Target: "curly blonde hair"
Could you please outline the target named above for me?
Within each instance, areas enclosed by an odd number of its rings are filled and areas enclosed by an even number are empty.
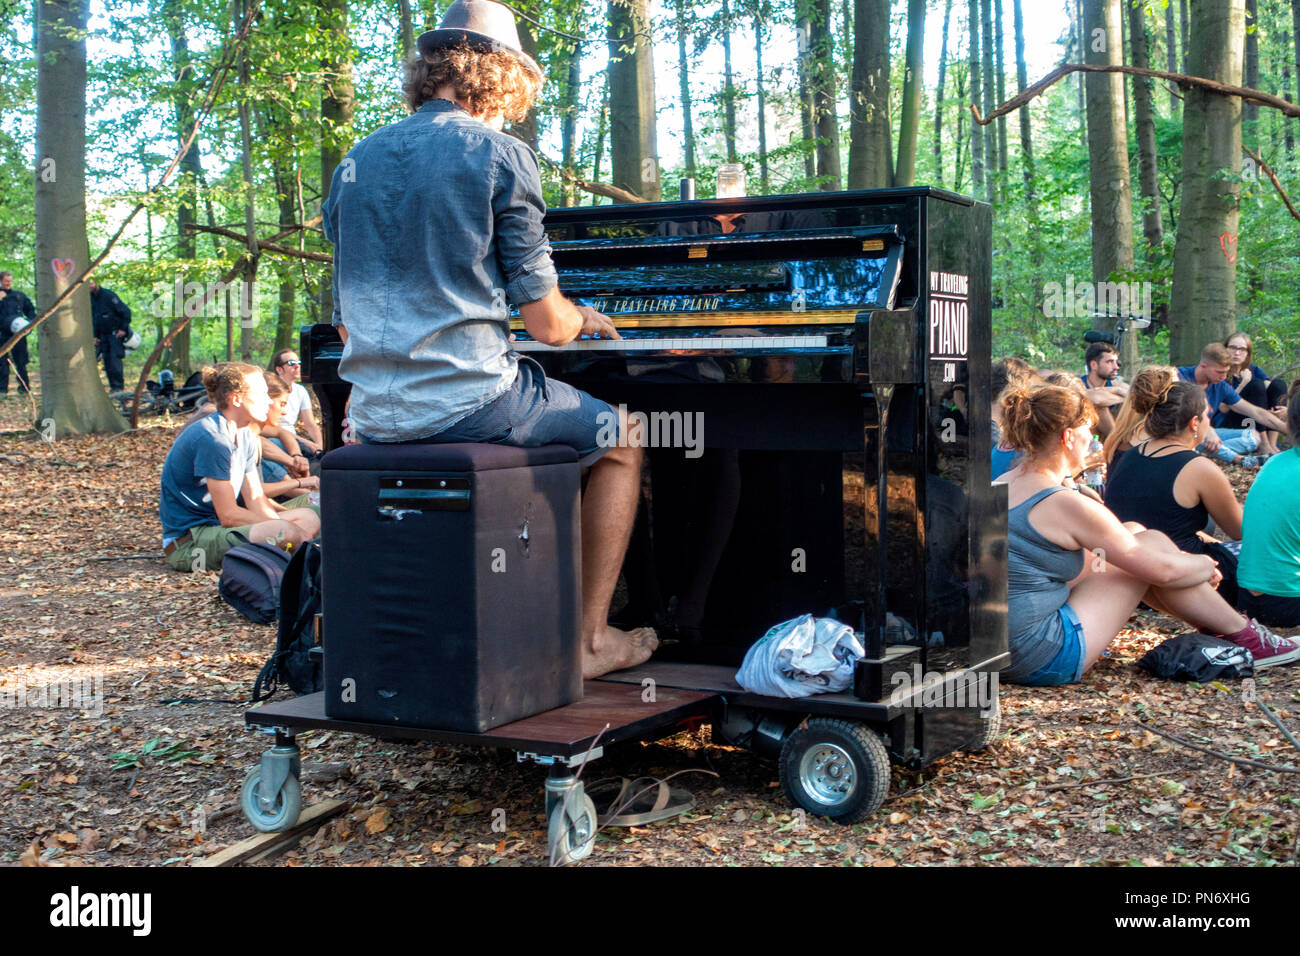
[[[439,50],[427,55],[415,54],[406,62],[403,88],[409,109],[414,112],[427,101],[434,99],[436,90],[448,84],[454,88],[456,98],[466,105],[473,116],[491,116],[499,113],[514,122],[522,121],[531,109],[543,84],[543,79],[529,71],[518,58],[508,52],[475,50],[466,42],[456,46]]]

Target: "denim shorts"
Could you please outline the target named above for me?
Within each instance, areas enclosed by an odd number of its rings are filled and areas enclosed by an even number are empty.
[[[532,357],[520,355],[515,381],[502,394],[447,428],[409,444],[490,443],[527,447],[555,444],[568,445],[576,450],[581,466],[591,465],[617,443],[620,437],[617,411],[607,403],[556,379],[548,379],[540,365]],[[357,434],[362,443],[377,444],[363,435]]]
[[[1058,611],[1064,626],[1065,638],[1061,649],[1049,663],[1032,674],[1016,683],[1033,686],[1048,686],[1075,683],[1080,680],[1084,667],[1087,647],[1082,625],[1072,607],[1067,602]]]

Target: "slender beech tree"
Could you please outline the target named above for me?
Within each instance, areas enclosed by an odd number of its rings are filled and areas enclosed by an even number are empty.
[[[161,12],[170,39],[173,77],[172,102],[178,149],[188,135],[194,120],[192,98],[195,93],[194,69],[188,44],[180,0],[164,0]],[[203,177],[199,139],[197,136],[182,158],[178,186],[181,198],[177,208],[177,259],[194,260],[197,254],[197,236],[190,228],[197,220],[198,189]],[[164,355],[164,361],[183,383],[192,373],[191,360],[191,325],[187,324],[172,340],[170,355]]]
[[[1018,109],[1019,118],[1022,173],[1025,185],[1027,232],[1032,248],[1033,260],[1036,264],[1042,262],[1038,204],[1029,107]],[[1024,19],[1022,9],[1022,0],[1013,0],[1013,10],[1017,80],[1018,92],[1023,92],[1028,85],[1025,51]],[[1042,287],[1041,276],[1036,275],[1034,279],[1035,295]]]
[[[982,104],[980,48],[980,35],[979,0],[968,0],[969,66],[968,76],[971,102]],[[984,130],[978,128],[972,121],[970,140],[972,184],[971,195],[979,195],[982,191],[986,199],[989,198],[986,190],[985,169],[985,141]]]
[[[736,92],[733,76],[731,52],[731,29],[732,25],[728,0],[722,0],[720,23],[719,25],[724,55],[724,85],[723,89],[724,111],[724,131],[728,163],[735,163],[737,158],[736,141],[736,119],[735,104]]]
[[[908,30],[905,57],[905,72],[901,109],[898,157],[893,186],[909,186],[914,184],[923,79],[924,36],[926,7],[926,0],[908,0]]]
[[[996,92],[996,104],[1006,103],[1003,16],[1003,0],[994,0],[994,40]],[[1007,117],[1004,115],[997,118],[998,156],[998,169],[1004,180],[1008,169],[1008,150]]]
[[[891,127],[889,114],[890,80],[889,39],[887,31],[879,29],[879,24],[889,22],[889,0],[854,0],[854,53],[850,102],[850,141],[848,183],[850,189],[880,188],[891,185],[892,163]]]
[[[815,131],[813,101],[812,35],[813,31],[811,11],[814,0],[795,0],[797,49],[798,89],[801,127],[805,146],[804,157],[805,178],[811,181],[816,178]]]
[[[953,0],[945,0],[944,16],[938,72],[938,80],[936,89],[933,145],[936,181],[943,184],[942,140],[942,126],[944,97],[948,55],[948,36]]]
[[[817,142],[817,172],[820,188],[824,190],[837,190],[841,188],[839,125],[836,108],[836,90],[834,60],[835,45],[830,0],[813,0],[812,31],[810,39],[812,65],[814,124]]]
[[[318,10],[320,27],[325,36],[327,52],[322,61],[324,88],[321,100],[321,202],[328,198],[333,175],[351,145],[354,102],[354,86],[348,17],[347,0],[321,0]],[[333,312],[332,283],[325,281],[320,284],[319,296],[322,316],[328,321]]]
[[[756,83],[758,118],[758,134],[760,177],[760,186],[763,194],[768,194],[770,190],[766,130],[767,125],[765,84],[762,52],[765,36],[763,12],[761,3],[754,13],[754,25],[756,68]]]
[[[1259,23],[1257,7],[1257,0],[1246,0],[1245,6],[1246,14],[1244,60],[1244,85],[1253,89],[1260,89],[1259,54]],[[1257,131],[1259,108],[1256,104],[1245,101],[1242,105],[1242,136],[1244,144],[1258,151],[1258,135]]]
[[[994,70],[992,15],[992,0],[979,0],[981,20],[981,39],[982,73],[981,84],[983,95],[983,112],[986,116],[998,105],[995,101],[996,93]],[[990,202],[997,202],[998,143],[997,136],[997,124],[982,127],[985,156],[985,195]]]
[[[1164,9],[1165,19],[1166,58],[1168,72],[1174,73],[1179,72],[1177,54],[1177,37],[1173,2],[1167,2]],[[1177,117],[1179,112],[1179,95],[1173,84],[1168,84],[1168,91],[1171,117]]]
[[[648,0],[609,0],[609,105],[613,185],[655,202],[662,197],[657,145],[652,36]]]
[[[679,59],[679,85],[683,123],[683,137],[685,156],[685,172],[687,177],[693,178],[696,173],[696,161],[692,109],[692,99],[690,87],[687,48],[688,31],[687,26],[687,10],[684,0],[675,0],[676,25]]]
[[[1132,271],[1134,263],[1132,228],[1132,205],[1124,105],[1123,76],[1117,73],[1086,73],[1087,117],[1090,171],[1092,278],[1097,283],[1109,280],[1113,273]],[[1118,66],[1122,61],[1120,0],[1084,0],[1085,58],[1088,63]],[[1113,327],[1116,319],[1094,318],[1096,328]],[[1132,353],[1120,356],[1123,367],[1131,367],[1137,356]],[[1128,336],[1124,344],[1135,346],[1134,337]]]
[[[1241,99],[1188,87],[1184,91],[1182,202],[1177,229],[1170,308],[1171,360],[1184,364],[1194,361],[1207,342],[1220,341],[1237,326],[1235,290],[1241,165]],[[1198,0],[1192,5],[1188,63],[1191,74],[1231,85],[1241,85],[1243,69],[1244,0]]]
[[[1149,255],[1162,246],[1163,232],[1157,174],[1157,162],[1152,79],[1133,75],[1133,96],[1139,154],[1140,190],[1143,207],[1143,227]],[[1133,66],[1149,68],[1149,48],[1143,6],[1129,3],[1128,10],[1130,45]]]
[[[36,309],[43,314],[90,261],[86,224],[85,183],[85,121],[87,0],[45,0],[37,4],[37,103],[35,197]],[[93,343],[89,288],[82,284],[39,329],[41,404],[39,427],[49,441],[75,435],[119,433],[127,428],[100,381]]]

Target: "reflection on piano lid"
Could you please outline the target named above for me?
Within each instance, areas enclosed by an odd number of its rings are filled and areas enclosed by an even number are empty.
[[[714,336],[668,337],[650,336],[627,339],[580,339],[563,346],[551,346],[531,340],[519,340],[512,344],[517,352],[554,352],[587,351],[628,353],[643,352],[688,351],[692,352],[715,351],[746,354],[772,352],[806,351],[814,349],[827,350],[832,346],[827,335],[785,335],[781,336]],[[846,342],[835,347],[836,351],[851,352],[851,345]]]

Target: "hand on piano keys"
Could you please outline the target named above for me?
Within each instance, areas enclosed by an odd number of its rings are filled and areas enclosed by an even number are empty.
[[[576,307],[583,320],[583,324],[579,334],[579,338],[586,336],[593,339],[621,339],[622,337],[609,317],[589,306],[583,305],[577,305]]]

